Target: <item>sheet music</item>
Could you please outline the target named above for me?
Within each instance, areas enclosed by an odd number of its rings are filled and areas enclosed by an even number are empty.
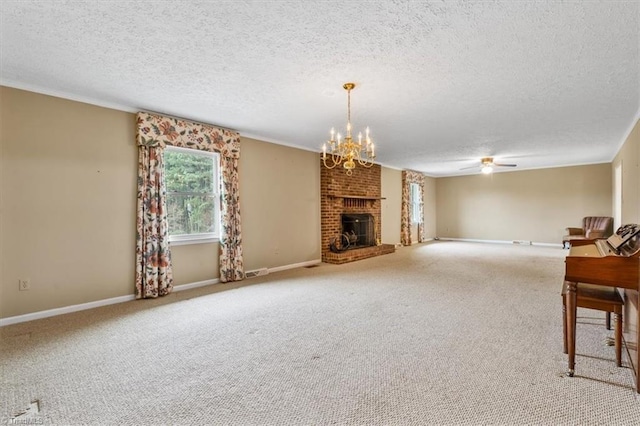
[[[607,239],[608,244],[616,251],[620,250],[625,243],[629,242],[640,233],[640,227],[635,224],[628,224],[619,228],[616,232]]]
[[[607,240],[597,240],[596,243],[597,248],[598,248],[603,256],[610,255],[617,255],[618,253],[616,248],[611,246],[610,242]]]

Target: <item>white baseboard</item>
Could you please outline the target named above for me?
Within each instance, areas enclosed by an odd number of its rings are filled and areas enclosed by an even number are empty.
[[[491,240],[477,239],[457,238],[443,237],[439,237],[440,242],[441,241],[451,241],[472,242],[488,243],[505,244],[513,244],[513,242],[512,241],[502,240]]]
[[[458,238],[442,237],[437,238],[441,241],[451,241],[472,242],[487,243],[504,244],[508,244],[517,245],[511,240],[492,240],[474,239]],[[531,244],[521,244],[524,245],[547,246],[548,247],[562,247],[562,243],[549,243],[533,242],[532,240]]]
[[[0,318],[0,327],[40,319],[101,307],[135,300],[135,295],[122,296],[90,302],[58,308],[4,318]],[[173,292],[177,292],[215,284],[220,282],[219,278],[174,286]],[[269,269],[269,272],[275,272],[318,264],[322,262],[319,258],[316,260],[303,262]]]
[[[303,267],[316,265],[321,263],[321,259],[317,259],[315,260],[307,261],[294,264],[271,268],[268,269],[270,273],[282,271],[292,269]]]
[[[63,307],[10,317],[0,319],[0,327],[55,316],[109,305],[136,300],[134,295],[126,295],[97,301]]]
[[[532,242],[532,245],[538,246],[555,247],[562,248],[563,246],[563,244],[559,243],[546,243]]]
[[[434,238],[427,238],[422,241],[412,241],[409,247],[415,245],[424,243],[428,242],[433,241],[436,239]],[[393,244],[397,250],[403,247],[408,247],[400,243],[387,243],[389,244]]]
[[[174,286],[173,291],[174,292],[182,291],[191,289],[210,285],[219,283],[220,281],[217,277],[216,279],[212,279],[208,280],[185,284],[176,286]]]

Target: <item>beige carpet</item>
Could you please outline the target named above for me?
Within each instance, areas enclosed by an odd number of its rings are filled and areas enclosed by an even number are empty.
[[[438,242],[401,249],[393,254],[341,266],[330,265],[287,271],[245,281],[244,285],[219,285],[174,294],[163,299],[132,302],[1,328],[1,355],[0,424],[38,398],[41,410],[36,419],[43,424],[313,425],[538,424],[640,424],[640,403],[634,391],[631,369],[615,367],[614,349],[602,343],[610,333],[603,327],[604,315],[596,311],[579,310],[576,375],[573,379],[564,376],[567,358],[562,352],[560,291],[567,251],[556,248],[453,242]]]

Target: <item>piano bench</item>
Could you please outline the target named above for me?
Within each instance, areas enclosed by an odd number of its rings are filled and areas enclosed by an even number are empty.
[[[610,313],[614,313],[615,325],[614,337],[616,356],[616,363],[619,368],[622,364],[622,314],[624,302],[622,298],[615,287],[604,286],[580,283],[577,286],[577,307],[598,310],[606,312],[607,329],[610,329],[609,321],[610,319]],[[565,281],[562,288],[563,314],[563,332],[564,354],[568,353],[567,344],[567,329],[566,294],[568,290],[568,283]]]

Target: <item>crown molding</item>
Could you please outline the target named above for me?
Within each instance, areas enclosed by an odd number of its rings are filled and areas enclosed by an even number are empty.
[[[115,103],[108,102],[89,97],[76,95],[71,93],[52,89],[7,79],[0,78],[0,85],[8,87],[32,92],[36,93],[60,98],[88,104],[101,107],[117,110],[125,112],[136,113],[142,109],[139,108],[135,108],[131,106]]]

